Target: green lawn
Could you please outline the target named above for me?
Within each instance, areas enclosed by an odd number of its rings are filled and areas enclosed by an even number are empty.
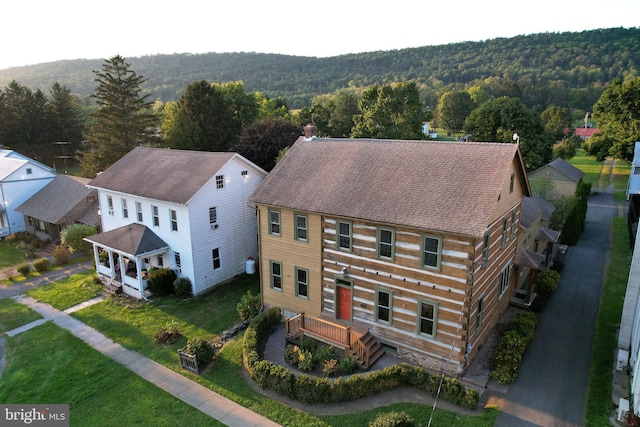
[[[152,384],[133,374],[128,369],[93,349],[80,340],[51,322],[42,325],[9,339],[5,343],[7,362],[0,389],[0,401],[6,404],[31,403],[58,403],[70,405],[70,426],[176,426],[219,426],[223,425]]]
[[[27,291],[27,295],[37,300],[51,305],[59,310],[64,310],[82,302],[93,298],[100,294],[103,288],[99,282],[95,282],[97,278],[94,270],[87,270],[85,272],[74,274],[63,280],[36,288]]]
[[[25,261],[24,253],[16,249],[15,244],[17,242],[5,239],[0,239],[0,269],[13,266]]]
[[[9,298],[0,299],[0,333],[6,332],[36,320],[42,318],[38,313],[23,305]]]
[[[617,343],[617,336],[628,278],[632,255],[629,248],[626,218],[622,217],[615,217],[612,222],[613,237],[610,255],[610,261],[605,275],[593,347],[586,408],[585,421],[586,426],[599,426],[608,425],[608,421],[612,408],[611,396],[612,386],[612,371]]]
[[[598,186],[597,185],[604,163],[596,160],[595,157],[586,155],[583,150],[578,150],[575,157],[569,160],[569,164],[570,163],[585,173],[583,180],[588,183],[590,183],[594,186]]]

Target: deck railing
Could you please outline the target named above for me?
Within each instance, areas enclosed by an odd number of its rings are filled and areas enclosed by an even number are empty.
[[[291,318],[286,320],[286,331],[288,335],[293,335],[301,332],[305,335],[312,336],[321,340],[329,341],[333,344],[337,344],[346,348],[350,348],[351,336],[351,332],[350,328],[345,326],[336,324],[332,322],[310,316],[301,313]]]

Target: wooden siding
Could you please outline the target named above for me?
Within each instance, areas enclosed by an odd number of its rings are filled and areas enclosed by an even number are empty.
[[[308,238],[306,242],[294,239],[294,222],[295,214],[306,214],[302,212],[295,212],[285,209],[277,209],[280,213],[280,236],[269,234],[269,206],[259,205],[258,209],[260,236],[260,260],[259,264],[262,296],[264,305],[275,306],[292,313],[304,313],[317,317],[321,314],[321,217],[316,214],[307,214],[308,232]],[[295,267],[306,269],[308,273],[308,298],[303,298],[296,295]],[[270,261],[282,263],[282,291],[271,289]]]

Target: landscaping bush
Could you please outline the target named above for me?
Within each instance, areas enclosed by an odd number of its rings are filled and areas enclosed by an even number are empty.
[[[518,314],[509,326],[500,340],[492,361],[493,367],[491,373],[491,377],[496,381],[502,384],[512,383],[517,376],[517,372],[525,352],[533,339],[537,322],[535,314],[527,311]]]
[[[262,306],[261,296],[262,295],[258,294],[254,296],[250,289],[246,294],[242,296],[240,301],[237,305],[237,311],[239,315],[241,320],[248,320],[253,318],[259,313]]]
[[[334,359],[325,360],[323,363],[323,374],[327,376],[332,376],[337,374],[338,370],[338,360],[334,358]]]
[[[390,412],[386,413],[382,413],[377,416],[374,421],[368,424],[369,427],[414,427],[415,423],[414,419],[405,412]]]
[[[50,262],[47,258],[39,258],[33,262],[33,268],[38,272],[43,272],[49,269],[51,263]]]
[[[299,348],[296,346],[290,345],[285,346],[284,357],[285,362],[293,366],[297,366],[297,365],[299,361]]]
[[[71,254],[70,253],[65,247],[61,246],[57,246],[53,251],[52,253],[52,257],[54,264],[59,265],[63,265],[68,263],[70,259]]]
[[[157,268],[150,273],[148,281],[148,289],[156,296],[166,296],[172,294],[174,291],[173,284],[177,277],[173,270],[165,268]]]
[[[156,344],[169,345],[174,343],[182,337],[182,335],[177,326],[176,322],[168,322],[156,335],[155,340]]]
[[[189,278],[185,277],[178,277],[173,283],[173,288],[174,292],[178,297],[183,298],[187,298],[191,297],[192,293],[192,284]]]
[[[539,272],[537,277],[538,291],[543,294],[551,294],[556,290],[559,283],[561,277],[559,272],[551,269],[546,269]]]
[[[23,276],[27,276],[31,271],[31,267],[29,263],[22,263],[16,267],[17,271]]]
[[[298,353],[298,368],[302,371],[311,371],[314,367],[314,363],[313,356],[311,352],[307,350],[300,349]]]
[[[314,363],[322,365],[325,361],[330,360],[336,358],[332,347],[328,345],[323,345],[318,347],[313,354]]]
[[[212,359],[215,353],[215,350],[207,340],[201,337],[197,337],[188,340],[183,352],[196,357],[197,363],[198,361],[198,366],[202,367],[209,363]]]
[[[357,368],[357,366],[356,361],[351,357],[347,356],[345,357],[340,359],[338,368],[338,372],[342,375],[349,375],[355,372]]]

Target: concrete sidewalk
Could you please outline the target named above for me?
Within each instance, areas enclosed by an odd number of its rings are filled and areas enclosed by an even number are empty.
[[[126,349],[87,325],[72,317],[68,313],[100,301],[101,297],[81,304],[81,307],[76,306],[62,312],[47,304],[39,302],[32,298],[24,296],[16,296],[15,300],[41,314],[44,318],[7,332],[8,336],[14,336],[45,322],[51,320],[57,325],[69,331],[101,353],[120,363],[141,377],[208,415],[229,426],[235,427],[258,426],[277,426],[280,425],[222,396],[134,351]]]

